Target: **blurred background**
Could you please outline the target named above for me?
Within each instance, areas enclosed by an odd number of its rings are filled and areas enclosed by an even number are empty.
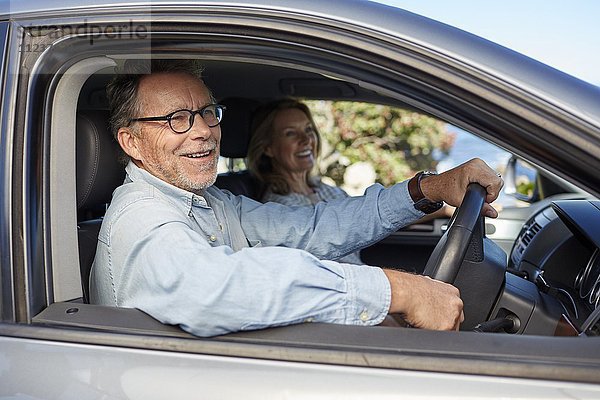
[[[481,158],[497,171],[503,174],[511,154],[499,147],[447,123],[416,112],[382,105],[355,102],[306,100],[323,140],[321,156],[316,167],[325,182],[342,188],[351,195],[361,195],[367,187],[376,182],[388,186],[411,177],[417,172],[423,170],[445,171],[474,157]],[[387,5],[400,8],[453,26],[502,45],[597,86],[600,85],[600,0],[504,0],[500,2],[473,0],[371,0]],[[497,203],[502,207],[528,205],[502,193]],[[531,176],[522,175],[523,185],[530,185]],[[245,161],[239,159],[236,168],[245,169]]]
[[[318,166],[322,175],[352,195],[361,195],[364,189],[375,181],[387,186],[410,177],[419,170],[432,169],[442,172],[476,156],[481,158],[502,174],[512,154],[457,127],[412,112],[378,105],[338,102],[308,101],[324,140],[323,156]],[[400,8],[459,28],[519,52],[594,85],[600,86],[600,2],[593,0],[529,0],[525,1],[507,0],[496,2],[469,0],[374,0],[380,3]],[[525,205],[503,194],[497,202],[502,206],[514,206]]]

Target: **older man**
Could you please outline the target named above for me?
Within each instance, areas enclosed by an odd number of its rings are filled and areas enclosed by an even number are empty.
[[[480,160],[474,160],[442,174],[400,183],[386,189],[378,185],[371,186],[363,196],[319,204],[315,207],[289,207],[271,203],[264,204],[214,188],[221,135],[219,124],[223,116],[223,107],[216,104],[193,62],[154,61],[150,64],[130,62],[108,88],[114,134],[129,159],[125,183],[115,191],[100,232],[97,253],[91,275],[91,298],[93,303],[141,309],[164,323],[175,324],[196,335],[203,336],[310,321],[373,326],[382,322],[388,314],[400,314],[413,326],[430,329],[456,329],[462,320],[462,302],[455,287],[426,277],[368,266],[358,266],[332,261],[373,243],[435,209],[440,201],[459,206],[468,183],[478,182],[487,188],[487,202],[495,200],[502,185],[501,179]],[[496,211],[487,203],[483,210],[490,217],[498,216]]]

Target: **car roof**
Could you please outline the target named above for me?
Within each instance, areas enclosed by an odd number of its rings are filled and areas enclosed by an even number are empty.
[[[528,92],[600,128],[600,88],[571,76],[516,52],[477,36],[453,27],[401,9],[373,2],[357,0],[338,0],[334,2],[318,0],[246,0],[228,1],[218,0],[170,1],[162,0],[142,1],[120,0],[101,1],[93,0],[49,0],[44,2],[27,0],[14,1],[0,0],[0,14],[15,19],[59,16],[73,18],[73,10],[78,9],[77,16],[87,19],[101,12],[121,10],[131,16],[133,11],[150,12],[169,12],[186,11],[186,15],[190,15],[190,8],[200,11],[209,7],[227,13],[259,13],[263,15],[283,16],[310,23],[319,23],[363,32],[367,36],[377,37],[390,43],[399,42],[417,51],[426,51],[430,56],[442,58],[453,65],[481,73]]]

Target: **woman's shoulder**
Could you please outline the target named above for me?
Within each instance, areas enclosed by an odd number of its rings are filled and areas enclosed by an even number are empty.
[[[315,201],[325,201],[348,197],[348,194],[340,188],[332,185],[327,184],[319,180],[314,180],[312,186],[316,193],[318,200],[313,199],[309,196],[293,192],[286,194],[280,194],[273,192],[271,188],[268,188],[265,192],[262,198],[262,202],[275,202],[290,206],[313,205]]]
[[[267,189],[262,197],[262,202],[274,202],[290,206],[307,205],[311,205],[310,199],[303,195],[296,193],[282,194],[274,193],[270,188]]]
[[[330,200],[347,197],[349,196],[344,190],[336,186],[330,185],[325,183],[321,181],[318,181],[315,187],[315,189],[323,200]]]

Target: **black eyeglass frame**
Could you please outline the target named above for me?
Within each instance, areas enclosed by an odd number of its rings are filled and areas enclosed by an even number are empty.
[[[149,117],[133,118],[129,120],[129,125],[133,122],[163,121],[168,121],[170,129],[174,132],[178,134],[182,134],[188,132],[193,126],[195,119],[196,114],[199,114],[207,125],[210,128],[218,126],[221,122],[223,117],[223,113],[227,108],[223,105],[212,103],[214,104],[209,104],[197,110],[182,109],[174,111],[166,115],[162,116]],[[183,111],[186,111],[190,113],[189,122],[189,126],[186,130],[182,131],[178,131],[173,128],[171,121],[172,117],[176,114]],[[203,112],[210,107],[215,107],[215,115],[220,114],[216,110],[220,109],[221,119],[217,118],[218,122],[213,125],[208,124],[204,119]]]

